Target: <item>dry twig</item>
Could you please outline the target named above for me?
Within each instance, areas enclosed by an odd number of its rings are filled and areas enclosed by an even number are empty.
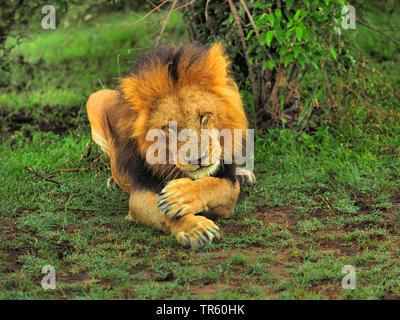
[[[80,162],[85,158],[89,156],[90,154],[94,143],[93,140],[91,140],[87,143],[87,147],[85,151],[80,157],[77,161]]]
[[[261,41],[259,32],[257,27],[249,10],[247,6],[244,1],[245,0],[240,0],[240,2],[242,5],[251,23],[255,33],[259,41]],[[271,60],[273,59],[271,55],[265,46],[264,44],[263,47],[268,56]]]
[[[355,95],[358,99],[363,101],[366,104],[372,109],[379,114],[385,116],[397,118],[400,118],[400,115],[396,114],[394,114],[382,111],[377,108],[362,97],[353,90],[348,88],[349,91]]]
[[[331,213],[335,216],[336,216],[335,212],[332,207],[327,200],[322,197],[322,196],[318,194],[317,196],[326,204]]]
[[[172,13],[180,10],[181,9],[182,9],[190,5],[195,2],[195,0],[191,0],[193,1],[188,2],[185,4],[184,4],[177,8],[172,11]]]
[[[357,18],[356,17],[356,21],[360,24],[376,32],[380,33],[389,39],[396,44],[400,46],[400,42],[395,39],[388,34],[371,26],[366,23],[362,21]]]
[[[168,21],[171,14],[175,7],[176,6],[177,0],[174,0],[173,4],[172,4],[170,9],[169,10],[162,26],[162,28],[159,35],[158,36],[155,42],[155,45],[159,45],[158,44],[163,34]]]
[[[154,8],[146,14],[146,15],[132,23],[127,24],[113,25],[109,25],[107,26],[114,27],[122,27],[131,26],[136,24],[144,20],[145,19],[155,11],[159,9],[165,4],[168,2],[170,2],[170,0],[166,0],[161,3],[161,4]]]
[[[32,173],[38,177],[39,177],[47,181],[61,185],[65,184],[64,183],[54,179],[47,177],[46,177],[32,169],[33,168],[27,167],[25,167],[26,170]]]

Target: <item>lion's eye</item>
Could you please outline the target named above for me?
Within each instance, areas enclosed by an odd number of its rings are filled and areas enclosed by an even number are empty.
[[[208,115],[201,115],[200,118],[200,124],[203,126],[207,124],[209,118]]]

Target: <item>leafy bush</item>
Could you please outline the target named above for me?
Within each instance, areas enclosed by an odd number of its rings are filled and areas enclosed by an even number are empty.
[[[246,100],[251,100],[253,107],[253,119],[260,128],[265,128],[280,122],[292,123],[299,114],[299,79],[308,72],[313,72],[326,62],[338,59],[338,48],[339,40],[337,28],[340,22],[344,0],[307,0],[297,1],[291,0],[277,1],[269,0],[214,2],[203,0],[196,0],[194,5],[186,10],[186,15],[191,25],[191,37],[200,42],[223,41],[233,62],[234,72],[243,89],[250,89],[251,95],[246,95]]]

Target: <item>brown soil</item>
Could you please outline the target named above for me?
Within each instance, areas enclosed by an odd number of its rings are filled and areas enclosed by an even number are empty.
[[[282,207],[278,208],[270,208],[262,207],[256,212],[249,215],[253,216],[262,221],[267,225],[274,223],[279,225],[284,228],[294,228],[297,224],[297,220],[290,214],[291,208]]]

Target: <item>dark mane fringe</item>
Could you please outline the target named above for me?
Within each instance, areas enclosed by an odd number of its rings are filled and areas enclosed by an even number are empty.
[[[115,131],[113,134],[113,145],[115,149],[116,159],[116,169],[120,175],[127,175],[130,185],[136,188],[143,188],[157,192],[157,193],[161,191],[163,183],[162,179],[153,173],[151,169],[148,166],[145,159],[140,155],[136,139],[128,138],[122,136]]]
[[[164,44],[154,47],[146,54],[139,59],[131,70],[131,75],[136,75],[147,70],[147,67],[153,66],[156,62],[168,67],[168,73],[173,83],[177,82],[179,78],[178,67],[184,57],[189,60],[188,63],[188,68],[194,63],[206,56],[209,51],[209,48],[204,46],[198,46],[188,43],[181,43],[177,45],[169,43],[164,43]]]
[[[116,169],[121,177],[127,175],[130,186],[135,186],[135,188],[146,188],[158,192],[162,190],[162,180],[153,173],[146,163],[146,161],[139,152],[138,143],[137,139],[130,137],[128,132],[125,131],[123,127],[117,126],[112,132],[112,142],[115,152],[116,157],[115,162]],[[134,119],[136,112],[129,108],[129,101],[126,100],[121,92],[119,92],[119,103],[120,109],[118,110],[125,119],[132,117],[131,121]]]
[[[215,174],[211,175],[214,177],[221,178],[225,178],[232,182],[234,185],[238,178],[236,174],[236,164],[227,164],[223,163]]]

